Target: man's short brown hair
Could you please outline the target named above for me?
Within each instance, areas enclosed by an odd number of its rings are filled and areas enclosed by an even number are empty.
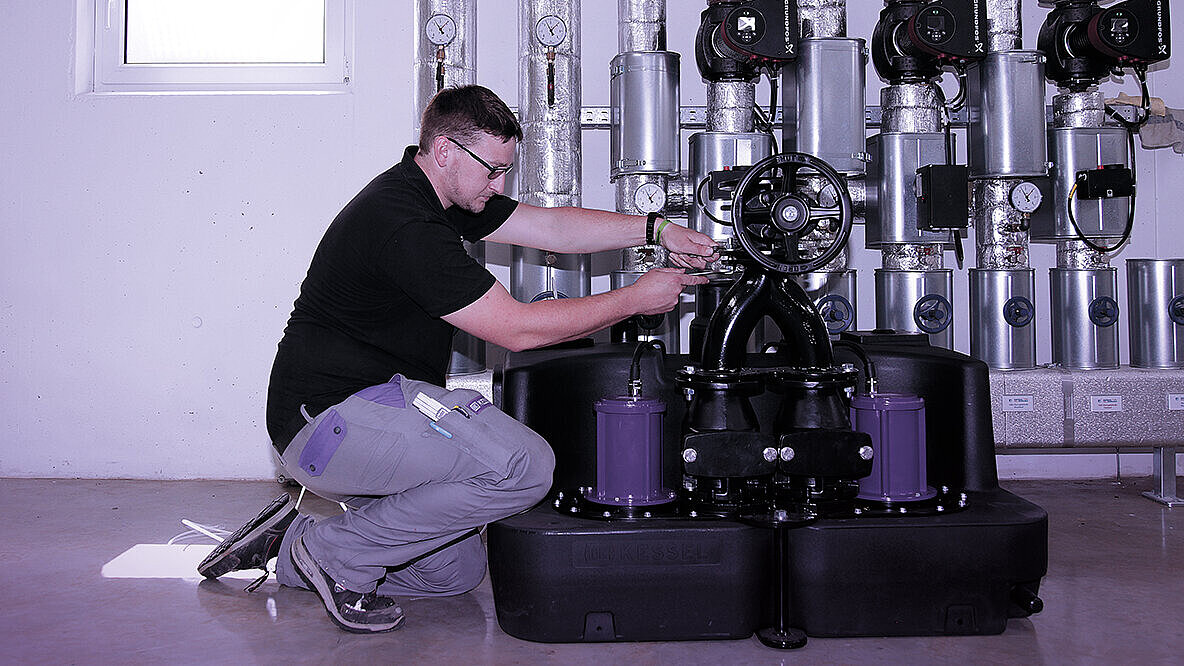
[[[443,136],[450,137],[462,143],[470,143],[478,140],[482,132],[507,141],[511,138],[521,141],[523,137],[520,123],[505,103],[492,91],[478,84],[443,89],[434,96],[425,109],[422,116],[419,146],[420,153],[427,153],[436,137]]]

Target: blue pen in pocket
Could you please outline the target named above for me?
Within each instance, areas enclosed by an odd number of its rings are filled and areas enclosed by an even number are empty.
[[[438,425],[435,422],[429,421],[429,425],[435,430],[446,437],[450,439],[454,436],[449,432]]]

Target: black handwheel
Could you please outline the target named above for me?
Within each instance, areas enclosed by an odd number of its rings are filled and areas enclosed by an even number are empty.
[[[818,270],[840,254],[850,234],[852,223],[852,205],[844,178],[824,161],[810,155],[790,152],[773,155],[759,161],[748,170],[734,190],[732,205],[732,220],[735,237],[752,259],[774,272],[790,274],[801,274]],[[826,191],[828,185],[836,194],[837,202],[830,206],[822,205],[817,195],[795,189],[801,171],[805,175],[822,177],[826,185],[820,191]],[[817,252],[803,251],[802,241],[817,231],[825,231],[827,235],[834,234]],[[771,189],[758,189],[751,186],[765,179],[766,173]]]

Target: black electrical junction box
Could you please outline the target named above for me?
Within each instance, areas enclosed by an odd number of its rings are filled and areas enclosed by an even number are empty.
[[[969,180],[967,165],[928,165],[917,169],[917,224],[919,230],[926,231],[957,229],[966,229],[969,225]]]
[[[1122,164],[1101,165],[1096,169],[1083,170],[1076,173],[1076,199],[1085,200],[1122,197],[1128,197],[1132,195],[1134,188],[1134,179],[1131,170]]]

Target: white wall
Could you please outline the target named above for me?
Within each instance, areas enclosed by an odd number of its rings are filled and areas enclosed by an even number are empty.
[[[75,39],[90,0],[32,2],[2,1],[0,14],[0,225],[0,476],[176,478],[266,478],[274,473],[264,423],[266,383],[274,350],[316,243],[331,218],[366,181],[399,158],[402,147],[411,141],[411,0],[357,0],[353,87],[346,95],[76,95]],[[1175,230],[1176,211],[1184,209],[1180,156],[1159,151],[1140,153],[1141,212],[1132,244],[1122,257],[1184,257],[1184,235]],[[517,105],[516,12],[512,0],[482,0],[479,11],[478,80]],[[616,51],[615,3],[583,1],[584,104],[608,105],[608,62]],[[703,1],[670,0],[670,48],[683,53],[683,104],[706,104],[691,49]],[[592,130],[584,134],[584,205],[611,209],[614,193],[608,181],[608,133]],[[1184,70],[1176,67],[1152,74],[1152,90],[1175,107],[1184,107]],[[863,323],[873,320],[872,281],[878,255],[857,249]],[[869,38],[881,3],[876,0],[851,0],[850,35]],[[1033,249],[1039,289],[1047,291],[1047,268],[1056,262],[1049,247]],[[1045,10],[1025,2],[1025,46],[1031,48]],[[494,272],[505,281],[509,252],[491,248]],[[603,273],[615,265],[611,255],[594,263]],[[1047,361],[1047,321],[1043,322],[1041,361]],[[869,87],[868,103],[878,103],[877,82]],[[960,272],[956,294],[966,294],[965,272]],[[968,337],[963,323],[957,347],[965,351]],[[604,274],[594,280],[594,290],[608,288]],[[1183,36],[1179,9],[1172,23]],[[1111,88],[1135,92],[1132,83]]]

